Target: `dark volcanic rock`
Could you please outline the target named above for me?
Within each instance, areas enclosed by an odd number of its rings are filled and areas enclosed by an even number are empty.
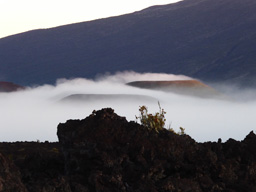
[[[244,191],[255,191],[255,181],[256,174],[255,169],[256,161],[256,156],[254,148],[256,140],[254,133],[250,133],[243,142],[239,142],[234,140],[230,140],[224,144],[220,143],[197,143],[187,135],[178,135],[172,132],[165,130],[159,132],[151,131],[144,127],[134,122],[127,122],[125,118],[117,116],[112,109],[104,109],[95,113],[83,120],[70,120],[65,123],[58,126],[58,135],[65,157],[65,162],[66,174],[70,177],[72,189],[77,185],[84,186],[84,190],[95,191]]]
[[[197,148],[197,144],[189,136],[180,136],[168,131],[164,131],[159,133],[152,131],[134,122],[127,122],[125,118],[117,116],[112,109],[104,109],[94,113],[89,117],[84,120],[71,120],[64,124],[58,125],[58,137],[65,153],[66,173],[71,176],[72,180],[77,183],[86,185],[90,190],[95,191],[155,191],[164,190],[169,184],[170,177],[176,178],[177,182],[186,182],[191,185],[191,189],[195,189],[199,188],[198,184],[190,181],[182,181],[178,179],[177,170],[177,166],[174,162],[184,160],[185,151],[180,151],[181,148],[193,151]]]
[[[47,142],[43,143],[35,142],[18,142],[14,143],[0,143],[0,150],[4,156],[11,160],[16,165],[16,169],[20,171],[20,181],[24,184],[26,191],[33,192],[69,192],[71,191],[69,185],[67,178],[65,178],[64,173],[64,167],[63,156],[60,150],[59,143],[51,143]],[[12,190],[16,192],[20,190]]]
[[[21,176],[19,171],[12,161],[7,158],[5,158],[1,153],[0,156],[0,191],[3,192],[27,192],[26,188],[25,187],[21,181]]]
[[[158,132],[151,130],[134,122],[129,122],[123,117],[118,116],[112,109],[108,108],[99,111],[95,111],[88,117],[82,120],[69,120],[65,123],[59,124],[57,133],[59,138],[59,143],[19,142],[15,143],[0,143],[0,151],[4,156],[0,155],[0,191],[59,192],[158,192],[177,191],[187,192],[191,191],[204,192],[256,192],[256,135],[252,132],[241,142],[230,139],[224,144],[220,140],[216,142],[197,143],[187,135],[179,135],[165,129]]]

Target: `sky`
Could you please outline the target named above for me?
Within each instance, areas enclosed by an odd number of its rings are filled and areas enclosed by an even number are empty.
[[[179,132],[179,127],[185,128],[185,133],[194,139],[199,142],[212,141],[217,141],[220,137],[224,143],[229,137],[238,140],[242,140],[252,131],[256,132],[256,121],[255,117],[256,111],[256,90],[247,90],[242,92],[234,87],[222,87],[230,97],[227,99],[218,99],[187,96],[161,91],[143,89],[127,86],[125,83],[132,81],[143,80],[186,80],[191,78],[184,76],[178,76],[170,74],[142,73],[130,72],[120,72],[112,75],[103,75],[94,80],[78,78],[69,80],[65,79],[59,79],[55,85],[44,85],[37,87],[31,87],[26,90],[12,93],[0,93],[0,115],[1,119],[0,124],[0,142],[7,141],[59,141],[56,134],[58,123],[64,123],[70,119],[83,119],[91,114],[93,110],[99,110],[103,108],[109,107],[113,108],[118,115],[123,116],[129,121],[136,121],[135,115],[139,116],[139,106],[144,105],[148,107],[148,111],[153,114],[159,111],[158,104],[158,100],[166,113],[166,128],[170,127]],[[104,95],[113,94],[137,95],[150,97],[154,99],[140,99],[128,96],[129,101],[121,99],[98,99],[94,97],[95,99],[63,102],[63,98],[75,94],[102,94]]]
[[[80,22],[113,16],[120,15],[137,11],[155,5],[159,5],[173,3],[181,0],[107,0],[90,0],[92,1],[84,0],[45,0],[41,1],[29,0],[0,0],[0,38],[19,33],[35,29],[48,28],[68,24]]]

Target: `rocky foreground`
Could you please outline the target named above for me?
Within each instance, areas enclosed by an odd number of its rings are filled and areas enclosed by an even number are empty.
[[[241,142],[230,139],[226,143],[218,142],[197,143],[187,135],[178,135],[165,129],[158,133],[148,129],[134,122],[129,122],[123,117],[116,115],[112,109],[103,109],[82,120],[69,120],[65,123],[59,124],[57,134],[60,142],[54,143],[25,142],[7,143],[0,143],[0,191],[7,192],[91,192],[163,192],[167,191],[196,192],[242,191],[251,192],[256,191],[256,135],[252,132]]]

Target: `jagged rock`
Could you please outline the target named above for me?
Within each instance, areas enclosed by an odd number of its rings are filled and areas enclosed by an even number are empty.
[[[27,192],[27,191],[25,187],[21,181],[21,176],[19,171],[16,166],[12,163],[12,161],[7,158],[5,158],[1,153],[0,156],[0,191],[3,192]]]
[[[127,122],[125,118],[117,116],[112,109],[104,109],[94,113],[89,117],[83,120],[71,120],[58,126],[58,136],[65,155],[66,169],[66,173],[71,176],[78,175],[83,175],[80,181],[81,184],[88,185],[91,190],[100,191],[104,188],[104,191],[128,191],[141,190],[152,191],[159,190],[161,185],[160,181],[167,176],[168,172],[176,169],[172,162],[183,159],[186,154],[180,150],[179,145],[187,149],[196,150],[196,142],[187,136],[182,136],[178,137],[173,133],[166,130],[159,133],[154,131],[150,131],[146,128],[134,122]]]
[[[230,140],[225,143],[197,143],[187,135],[178,135],[167,130],[163,130],[158,133],[150,130],[134,122],[127,122],[125,118],[117,116],[112,109],[103,109],[82,120],[70,120],[63,124],[59,124],[57,133],[65,155],[66,174],[71,177],[71,181],[87,187],[91,191],[228,191],[235,191],[245,189],[249,191],[255,190],[255,165],[256,155],[252,151],[256,141],[254,133],[250,133],[242,143],[234,140]]]
[[[68,180],[64,174],[64,169],[63,156],[59,148],[59,143],[51,143],[47,142],[43,143],[35,142],[17,142],[13,143],[0,143],[0,150],[4,155],[5,157],[9,157],[15,165],[17,170],[21,173],[20,176],[20,180],[24,185],[28,192],[71,192]],[[20,190],[14,190],[15,192]]]
[[[130,122],[114,113],[113,109],[107,108],[99,111],[95,111],[88,117],[82,120],[69,120],[65,123],[59,124],[57,134],[59,138],[59,143],[42,143],[32,142],[0,143],[0,152],[4,155],[0,155],[0,191],[57,192],[138,192],[146,191],[155,192],[179,191],[186,192],[192,191],[203,192],[245,192],[256,192],[256,135],[251,131],[242,142],[231,139],[224,143],[220,140],[216,142],[197,143],[187,135],[179,135],[164,129],[156,132],[134,122]]]

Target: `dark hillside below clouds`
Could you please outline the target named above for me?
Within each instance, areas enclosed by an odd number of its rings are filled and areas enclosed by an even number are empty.
[[[156,6],[137,12],[121,16],[69,25],[48,29],[32,31],[0,39],[0,81],[9,81],[24,85],[55,83],[56,79],[61,78],[83,77],[91,78],[100,73],[130,70],[141,72],[145,72],[182,74],[210,82],[232,83],[248,87],[256,87],[256,0],[185,0],[178,3],[161,6]]]
[[[1,82],[0,80],[0,93],[5,92],[12,92],[20,90],[24,90],[26,88],[19,85],[14,84],[10,82]]]

